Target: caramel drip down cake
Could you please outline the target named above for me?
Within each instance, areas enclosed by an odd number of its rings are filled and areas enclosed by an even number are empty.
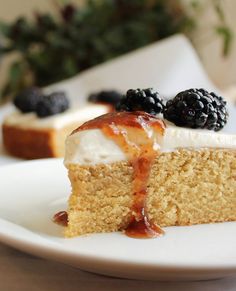
[[[204,129],[197,129],[180,127],[142,111],[127,112],[109,113],[91,120],[74,130],[66,141],[66,150],[64,163],[67,168],[72,190],[69,200],[68,209],[68,224],[65,230],[65,237],[72,237],[90,233],[123,231],[131,237],[153,237],[163,234],[162,227],[171,226],[184,226],[197,224],[236,221],[236,135],[217,133]]]

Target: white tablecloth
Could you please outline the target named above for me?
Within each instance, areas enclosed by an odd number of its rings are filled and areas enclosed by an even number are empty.
[[[143,290],[147,291],[152,290],[170,291],[174,290],[193,291],[236,291],[236,278],[227,278],[219,280],[196,282],[167,282],[139,281],[115,278],[114,278],[92,274],[58,263],[37,258],[23,253],[8,247],[0,244],[0,291],[44,291],[48,290],[53,291],[59,291],[84,290],[88,291],[93,290],[100,291],[109,290],[136,291]]]

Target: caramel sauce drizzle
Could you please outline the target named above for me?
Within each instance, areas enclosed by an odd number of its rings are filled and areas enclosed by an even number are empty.
[[[165,128],[164,122],[145,112],[122,112],[118,113],[110,113],[97,118],[86,123],[73,132],[72,134],[77,131],[95,128],[100,128],[106,136],[114,140],[122,149],[131,163],[134,171],[133,188],[133,192],[134,198],[132,208],[132,216],[129,224],[125,231],[126,235],[136,238],[149,238],[158,236],[164,233],[162,229],[150,222],[146,212],[146,202],[148,181],[150,174],[151,168],[155,158],[158,154],[158,149],[154,147],[157,145],[155,140],[153,128],[155,128],[159,136],[163,136]]]

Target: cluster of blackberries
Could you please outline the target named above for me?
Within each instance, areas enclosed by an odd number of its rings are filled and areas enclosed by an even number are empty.
[[[228,119],[228,112],[226,108],[226,101],[220,96],[213,92],[209,93],[206,89],[191,89],[180,92],[174,98],[170,100],[164,105],[163,100],[158,93],[151,88],[142,90],[140,89],[132,90],[128,90],[126,94],[118,105],[117,108],[118,111],[145,111],[152,114],[157,114],[162,113],[166,119],[174,123],[175,125],[180,126],[194,128],[201,128],[218,131],[224,127]]]
[[[228,119],[228,112],[226,108],[226,101],[220,96],[213,92],[209,93],[206,89],[191,89],[180,92],[172,99],[165,104],[159,93],[150,87],[146,89],[131,89],[127,91],[126,95],[122,97],[120,93],[116,91],[102,91],[95,94],[91,94],[88,99],[90,102],[103,103],[108,103],[116,107],[117,111],[144,111],[148,113],[156,115],[162,113],[166,119],[179,126],[194,128],[203,128],[211,130],[218,131],[224,127]],[[45,96],[39,88],[30,88],[17,95],[14,99],[15,106],[25,113],[30,112],[34,112],[40,117],[45,117],[57,114],[66,111],[69,107],[69,102],[64,92],[55,92]]]
[[[23,113],[34,112],[41,118],[57,114],[66,111],[69,107],[69,101],[64,92],[54,92],[45,96],[42,91],[38,88],[34,87],[33,88],[29,88],[25,90],[16,96],[13,101],[14,105]]]

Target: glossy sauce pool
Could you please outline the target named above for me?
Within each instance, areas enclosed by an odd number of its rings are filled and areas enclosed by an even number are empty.
[[[68,224],[68,213],[65,211],[59,211],[61,212],[57,212],[53,217],[53,221],[58,224],[62,226],[67,226]]]

